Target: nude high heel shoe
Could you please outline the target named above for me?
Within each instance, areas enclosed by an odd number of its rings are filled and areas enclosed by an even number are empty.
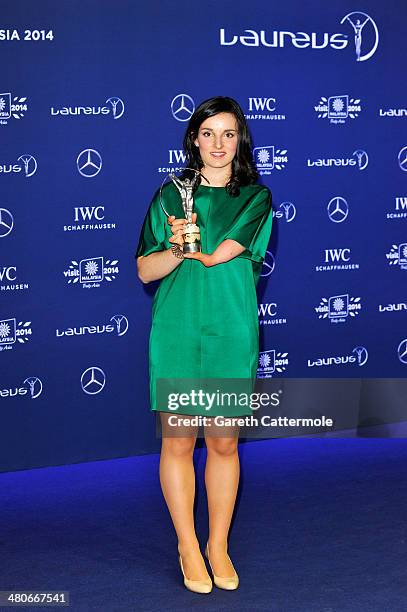
[[[209,557],[209,553],[208,542],[205,550],[205,554],[207,558],[212,571],[215,585],[219,588],[229,590],[233,590],[238,588],[239,582],[239,578],[233,566],[234,572],[234,576],[230,577],[221,577],[214,574],[210,561]],[[230,559],[229,554],[228,557]]]
[[[186,577],[184,572],[182,560],[180,553],[179,552],[178,556],[181,569],[184,579],[184,584],[186,588],[194,592],[201,593],[210,593],[213,587],[212,580],[191,580]]]

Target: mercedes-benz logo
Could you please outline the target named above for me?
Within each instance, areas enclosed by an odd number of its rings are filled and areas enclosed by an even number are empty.
[[[128,331],[129,323],[127,318],[123,315],[115,315],[111,317],[110,321],[114,322],[116,323],[116,327],[117,335],[119,336],[123,336]]]
[[[4,208],[0,208],[0,238],[7,236],[12,230],[13,226],[13,218],[12,214],[8,210]]]
[[[397,350],[398,350],[398,356],[401,363],[406,364],[407,364],[407,339],[403,339],[400,343]]]
[[[26,177],[30,177],[34,175],[37,169],[37,162],[35,158],[31,155],[29,154],[23,154],[17,159],[22,162],[24,166],[25,175]]]
[[[172,99],[171,105],[171,109],[173,117],[177,120],[183,122],[188,121],[192,115],[195,109],[195,104],[193,99],[189,95],[185,94],[179,94]]]
[[[398,158],[399,165],[401,170],[406,171],[407,171],[407,146],[406,146],[401,149],[399,153]]]
[[[263,263],[262,270],[260,276],[265,277],[269,276],[273,271],[275,266],[275,260],[273,255],[270,251],[266,251],[265,258]]]
[[[81,175],[88,178],[96,176],[100,171],[102,167],[102,159],[100,155],[97,150],[91,149],[85,149],[78,155],[77,160],[77,169]]]
[[[352,352],[356,353],[358,366],[362,366],[365,365],[368,359],[368,352],[366,348],[361,346],[358,346],[354,348]]]
[[[42,382],[38,377],[32,376],[34,377],[29,377],[24,380],[22,384],[26,384],[29,386],[31,399],[35,399],[42,393],[43,387]]]
[[[96,367],[90,367],[83,372],[81,378],[81,383],[82,389],[85,393],[90,394],[97,394],[102,391],[105,385],[106,379],[104,372],[100,368]]]
[[[343,197],[338,196],[331,199],[327,206],[327,210],[329,218],[332,222],[338,223],[342,222],[346,219],[348,215],[349,209],[347,202]]]

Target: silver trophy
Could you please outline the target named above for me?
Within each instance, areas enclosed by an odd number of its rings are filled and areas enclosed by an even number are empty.
[[[182,180],[173,173],[167,175],[162,184],[160,190],[160,205],[167,217],[170,216],[163,205],[162,198],[162,191],[165,180],[169,177],[177,188],[181,196],[182,205],[187,222],[184,228],[184,241],[182,248],[184,253],[193,253],[201,251],[200,229],[198,225],[192,222],[192,216],[194,203],[193,196],[193,191],[198,175],[202,176],[209,184],[209,181],[197,170],[190,168],[186,168],[183,170],[189,170],[195,173],[195,177],[192,179],[186,178]]]

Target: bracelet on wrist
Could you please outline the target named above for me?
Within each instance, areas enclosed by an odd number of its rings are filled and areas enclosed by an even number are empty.
[[[176,244],[171,247],[171,251],[175,257],[179,258],[180,259],[184,259],[183,251],[180,245]]]

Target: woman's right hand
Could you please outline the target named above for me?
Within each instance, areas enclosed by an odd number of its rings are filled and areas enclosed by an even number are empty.
[[[182,246],[184,242],[183,233],[184,235],[184,227],[187,222],[186,218],[182,219],[176,219],[174,215],[168,217],[167,222],[169,223],[173,235],[169,238],[169,242]],[[197,213],[192,213],[192,222],[196,224]]]
[[[161,279],[168,275],[171,272],[184,260],[176,257],[171,254],[169,256],[169,249],[166,248],[160,251],[153,252],[146,256],[139,256],[137,259],[138,274],[140,279],[143,283],[147,283]],[[168,223],[171,227],[172,235],[168,239],[171,244],[177,244],[182,247],[184,241],[183,236],[185,229],[186,219],[176,219],[174,215],[167,218]],[[196,222],[197,214],[193,212],[192,219],[195,224]]]

